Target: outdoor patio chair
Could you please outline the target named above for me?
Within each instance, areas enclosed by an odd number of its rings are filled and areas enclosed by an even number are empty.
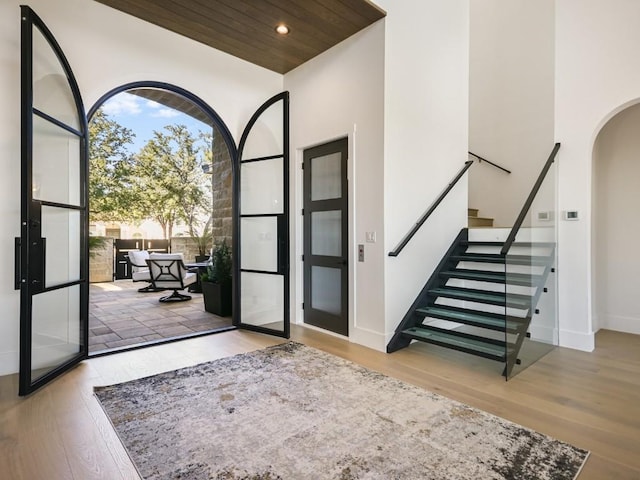
[[[149,257],[149,252],[145,250],[130,250],[127,255],[128,261],[131,266],[132,278],[133,282],[147,282],[150,284],[145,287],[138,289],[138,292],[144,293],[161,291],[161,289],[154,288],[151,282],[151,277],[149,268],[146,261]]]
[[[146,261],[148,267],[149,265],[151,281],[154,288],[163,289],[173,289],[173,294],[159,298],[159,302],[170,302],[191,300],[191,296],[178,293],[178,290],[182,290],[197,281],[197,273],[189,272],[183,261],[183,255],[180,253],[175,254],[151,253]]]

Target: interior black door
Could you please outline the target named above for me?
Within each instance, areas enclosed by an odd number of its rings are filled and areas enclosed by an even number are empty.
[[[238,208],[235,227],[236,231],[234,248],[235,284],[234,324],[240,327],[289,338],[290,323],[289,286],[289,95],[287,91],[273,97],[263,104],[251,118],[241,138],[238,152],[239,166],[235,181]]]
[[[86,357],[88,340],[88,233],[87,164],[88,132],[86,118],[77,83],[60,46],[44,23],[28,6],[21,8],[21,80],[22,84],[21,195],[21,237],[16,240],[16,288],[20,288],[21,310],[19,394],[25,395],[42,386]]]
[[[303,158],[304,178],[304,322],[345,336],[349,335],[348,314],[348,192],[347,176],[348,139],[344,138],[304,150]]]

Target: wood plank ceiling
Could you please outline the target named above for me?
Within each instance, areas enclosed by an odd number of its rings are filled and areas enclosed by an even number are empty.
[[[95,0],[101,3],[273,71],[283,74],[293,69],[384,17],[385,12],[368,0]],[[291,32],[287,35],[279,35],[274,31],[278,24],[286,24]]]

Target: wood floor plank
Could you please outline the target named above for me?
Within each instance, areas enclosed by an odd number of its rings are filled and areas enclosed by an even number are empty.
[[[357,363],[374,370],[473,406],[591,451],[592,452],[578,480],[636,480],[640,478],[640,336],[604,331],[598,333],[596,352],[588,353],[558,348],[508,382],[501,377],[501,364],[424,344],[417,344],[393,354],[386,354],[307,328],[292,325],[292,339]],[[0,377],[0,478],[33,480],[66,479],[76,480],[115,479],[140,480],[137,472],[93,392],[93,386],[117,383],[281,343],[284,339],[243,331],[224,333],[88,360],[26,399],[17,397],[17,375]]]

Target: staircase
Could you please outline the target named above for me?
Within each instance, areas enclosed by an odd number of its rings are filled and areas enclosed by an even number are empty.
[[[478,217],[479,210],[470,208],[468,210],[468,228],[481,227],[494,227],[494,218]]]
[[[517,362],[520,350],[527,335],[541,295],[546,291],[545,284],[550,273],[554,272],[555,244],[551,242],[514,243],[506,257],[499,252],[504,243],[500,241],[469,241],[469,229],[463,229],[456,238],[398,327],[387,347],[389,353],[405,348],[414,340],[442,346],[504,363],[503,375],[508,379]]]

